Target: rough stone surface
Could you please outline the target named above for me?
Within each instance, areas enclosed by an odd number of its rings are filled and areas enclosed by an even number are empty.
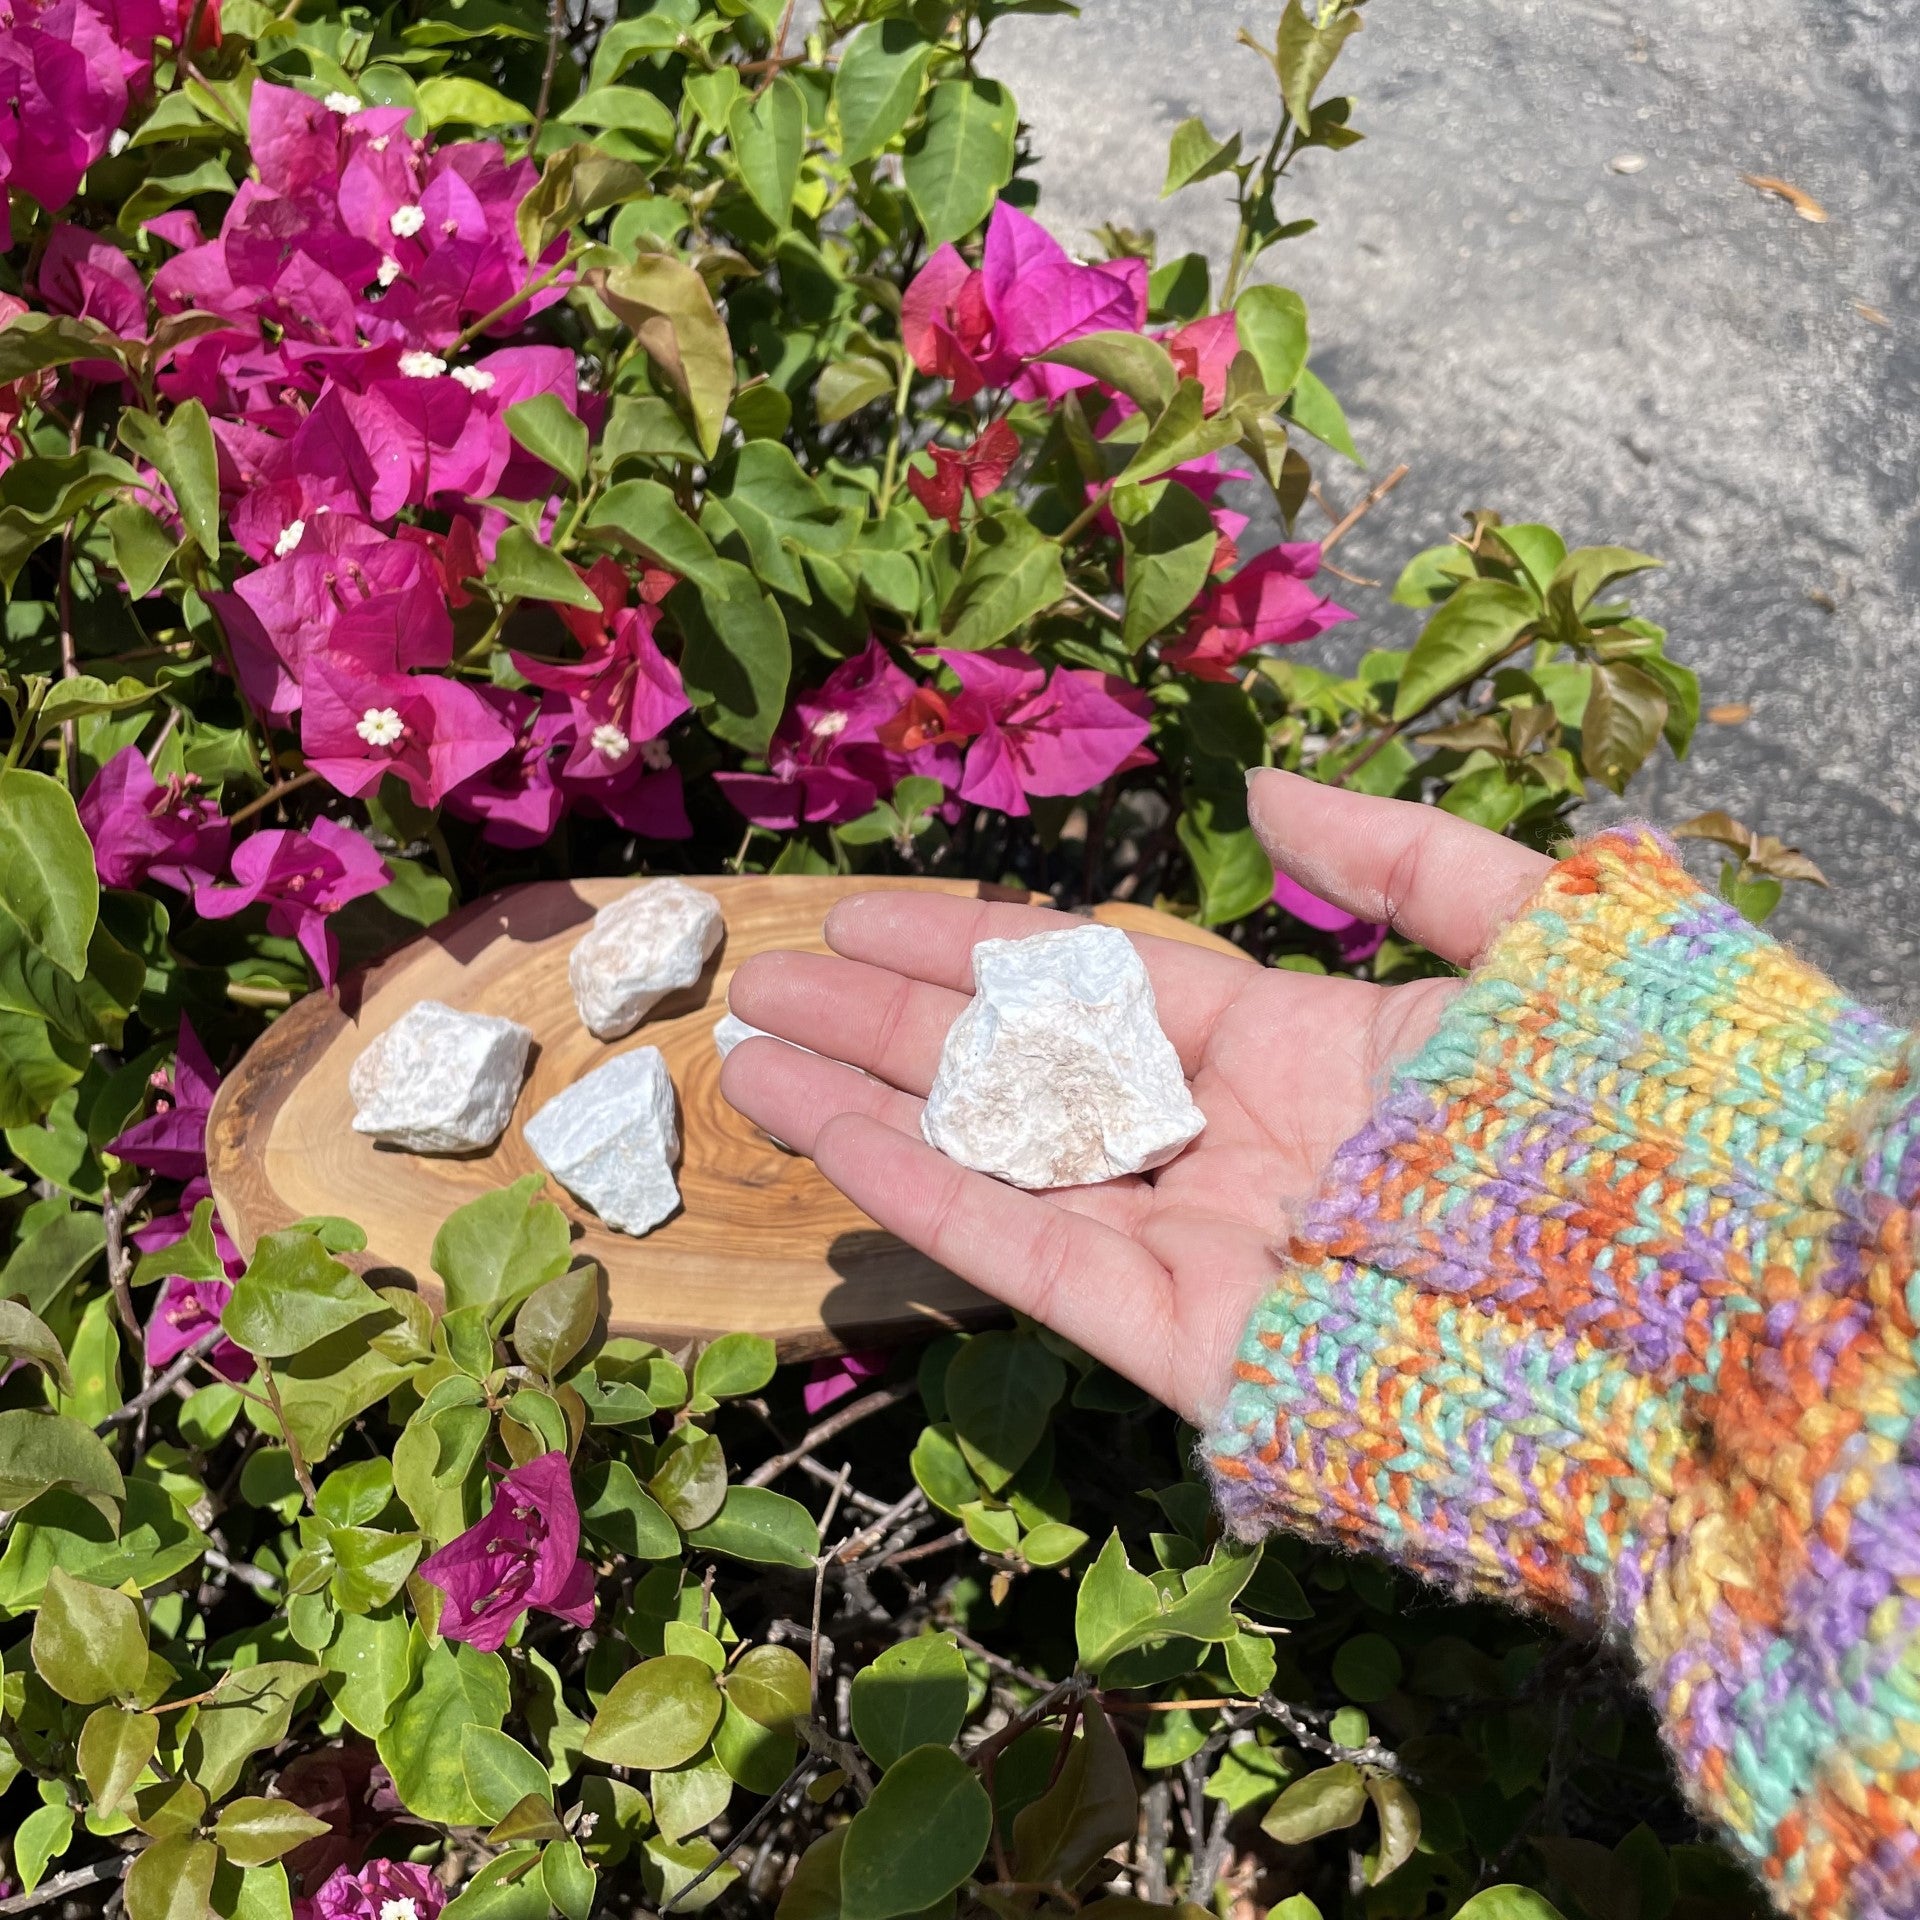
[[[666,994],[694,985],[721,940],[725,924],[714,896],[674,878],[645,881],[596,913],[593,924],[569,955],[569,978],[582,1022],[599,1039],[615,1039],[634,1029]]]
[[[637,1237],[665,1221],[681,1204],[673,1171],[680,1149],[674,1090],[661,1052],[644,1046],[616,1057],[546,1102],[525,1126],[526,1142],[550,1173],[609,1226]]]
[[[737,1045],[748,1039],[756,1037],[769,1037],[764,1030],[754,1027],[728,1010],[713,1028],[714,1044],[720,1057],[723,1061]]]
[[[508,1123],[521,1085],[533,1034],[510,1019],[457,1010],[435,1000],[416,1004],[361,1052],[349,1071],[349,1090],[355,1103],[354,1130],[385,1144],[424,1154],[457,1153],[491,1146]]]
[[[1159,1024],[1151,984],[1130,939],[1116,929],[1091,924],[1019,940],[986,940],[974,949],[975,996],[951,1028],[921,1122],[927,1141],[950,1158],[1024,1188],[1041,1189],[1102,1181],[1160,1166],[1200,1133],[1206,1121],[1190,1097],[1177,1055]]]

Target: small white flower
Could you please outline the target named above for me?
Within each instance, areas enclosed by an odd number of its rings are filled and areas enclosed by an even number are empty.
[[[407,728],[396,710],[389,707],[376,708],[370,707],[363,713],[355,728],[357,735],[369,746],[384,747],[393,745],[403,738]]]
[[[391,135],[382,135],[374,138],[368,142],[368,150],[375,153],[380,153],[385,151],[390,142]]]
[[[411,1897],[402,1896],[388,1899],[382,1902],[377,1920],[420,1920],[416,1903]]]
[[[447,373],[447,363],[443,358],[427,350],[411,350],[400,355],[398,364],[400,373],[409,378],[434,378]]]
[[[381,262],[376,275],[377,284],[384,289],[391,286],[400,276],[402,272],[401,262],[391,256],[384,256]]]
[[[849,715],[843,710],[830,710],[813,721],[810,731],[815,738],[824,740],[836,737],[844,731],[849,723]]]
[[[649,769],[660,771],[672,766],[672,756],[665,739],[655,738],[644,743],[642,747],[643,762]]]
[[[451,376],[469,391],[477,394],[489,391],[494,387],[496,378],[492,372],[476,367],[468,366],[454,369]]]
[[[275,541],[273,551],[275,559],[284,558],[299,546],[305,531],[305,519],[296,518],[288,524]]]
[[[362,110],[362,103],[355,95],[339,90],[329,92],[324,98],[323,105],[332,112],[344,116],[351,116]]]
[[[618,761],[628,753],[632,743],[624,730],[612,723],[603,723],[595,727],[590,738],[591,747],[596,753],[609,760]]]
[[[391,232],[397,237],[411,237],[421,232],[426,222],[426,217],[421,206],[416,203],[407,203],[396,208],[390,216],[389,224]]]
[[[110,137],[108,149],[109,155],[117,157],[128,149],[131,137],[126,129],[116,129]]]

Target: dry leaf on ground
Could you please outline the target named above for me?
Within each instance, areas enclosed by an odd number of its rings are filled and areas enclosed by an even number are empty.
[[[1758,191],[1785,200],[1801,218],[1814,223],[1826,223],[1829,218],[1827,210],[1806,191],[1779,177],[1741,173],[1740,179]]]

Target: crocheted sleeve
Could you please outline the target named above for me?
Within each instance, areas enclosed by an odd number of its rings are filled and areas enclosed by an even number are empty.
[[[1335,1163],[1241,1345],[1232,1393],[1207,1442],[1216,1491],[1232,1527],[1248,1536],[1278,1525],[1389,1556],[1452,1585],[1581,1617],[1631,1646],[1692,1797],[1749,1855],[1783,1909],[1820,1917],[1920,1915],[1920,1403],[1912,1210],[1920,1190],[1920,1089],[1910,1084],[1913,1043],[1693,883],[1662,836],[1635,826],[1602,835],[1559,864]]]

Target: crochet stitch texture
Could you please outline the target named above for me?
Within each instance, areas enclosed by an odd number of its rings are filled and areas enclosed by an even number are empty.
[[[1556,866],[1528,910],[1503,934],[1364,1129],[1341,1149],[1240,1349],[1235,1386],[1207,1444],[1217,1495],[1236,1532],[1283,1526],[1397,1559],[1450,1585],[1582,1618],[1630,1646],[1694,1802],[1724,1827],[1790,1914],[1875,1920],[1920,1916],[1920,1403],[1912,1210],[1920,1196],[1920,1088],[1912,1084],[1913,1043],[1693,883],[1662,836],[1638,825],[1602,834]]]

